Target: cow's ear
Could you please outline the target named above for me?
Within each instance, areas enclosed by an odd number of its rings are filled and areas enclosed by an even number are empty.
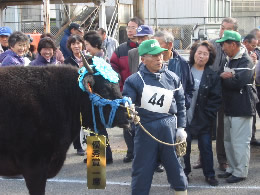
[[[92,92],[93,87],[95,83],[94,78],[94,76],[92,75],[86,75],[83,80],[83,82],[85,89],[89,91],[90,92]]]

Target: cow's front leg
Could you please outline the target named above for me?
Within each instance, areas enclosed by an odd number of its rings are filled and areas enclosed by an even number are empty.
[[[47,174],[48,170],[46,165],[43,165],[42,163],[40,164],[34,165],[31,167],[25,168],[23,172],[23,175],[30,195],[44,195],[45,193],[45,189],[47,178]]]

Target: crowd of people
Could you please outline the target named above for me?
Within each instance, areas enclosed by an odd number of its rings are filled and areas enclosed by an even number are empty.
[[[91,56],[103,57],[120,76],[120,89],[123,95],[131,98],[136,107],[142,124],[154,137],[169,144],[175,144],[177,139],[187,142],[186,153],[183,158],[184,162],[184,168],[180,162],[180,158],[176,153],[175,146],[167,146],[156,141],[149,136],[138,126],[133,123],[129,128],[123,129],[124,140],[127,146],[127,152],[123,160],[124,164],[132,162],[132,194],[149,194],[154,172],[161,172],[166,171],[168,181],[177,195],[187,194],[187,188],[190,174],[192,170],[190,160],[192,139],[198,139],[198,147],[200,152],[197,164],[192,168],[202,168],[205,180],[211,187],[219,184],[217,178],[225,178],[227,183],[235,183],[245,180],[248,174],[250,155],[250,145],[260,146],[260,142],[255,138],[256,126],[256,113],[260,114],[260,106],[258,98],[260,94],[260,76],[259,72],[260,60],[260,29],[252,29],[250,33],[243,38],[238,32],[238,24],[236,18],[226,18],[222,21],[218,39],[198,41],[192,45],[188,62],[174,49],[174,38],[172,34],[166,31],[158,31],[154,33],[153,29],[135,16],[129,20],[126,29],[128,40],[120,45],[114,38],[108,36],[104,28],[86,32],[77,23],[71,23],[61,39],[60,48],[56,47],[54,36],[47,32],[41,36],[36,52],[30,49],[31,37],[19,31],[14,32],[8,27],[0,27],[0,60],[1,66],[40,66],[66,64],[79,68],[83,67],[83,57],[92,63]],[[216,148],[218,167],[223,173],[215,175],[212,145],[212,139],[216,132]],[[73,143],[78,155],[84,155],[85,151],[82,149],[78,135]],[[106,156],[107,164],[113,163],[112,151],[107,140]],[[108,138],[108,134],[105,128],[100,129],[100,133]]]

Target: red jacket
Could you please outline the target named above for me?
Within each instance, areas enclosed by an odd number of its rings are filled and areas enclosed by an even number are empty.
[[[131,73],[129,69],[128,60],[128,51],[132,49],[132,48],[136,48],[138,46],[137,43],[131,41],[131,40],[127,40],[129,41],[123,43],[118,46],[112,55],[110,61],[112,67],[115,71],[119,73],[121,77],[120,82],[120,88],[121,92],[123,90],[123,86],[126,79],[128,77],[132,74]]]

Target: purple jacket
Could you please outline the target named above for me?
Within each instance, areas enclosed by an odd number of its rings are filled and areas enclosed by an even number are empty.
[[[25,62],[23,57],[22,56],[18,56],[16,53],[9,49],[10,50],[8,50],[0,55],[0,58],[1,66],[14,66],[18,65],[19,66],[23,66]]]
[[[51,58],[49,63],[45,58],[38,54],[36,58],[36,59],[31,62],[30,63],[31,66],[48,66],[46,65],[50,64],[54,65],[57,64],[56,58],[54,57]]]

